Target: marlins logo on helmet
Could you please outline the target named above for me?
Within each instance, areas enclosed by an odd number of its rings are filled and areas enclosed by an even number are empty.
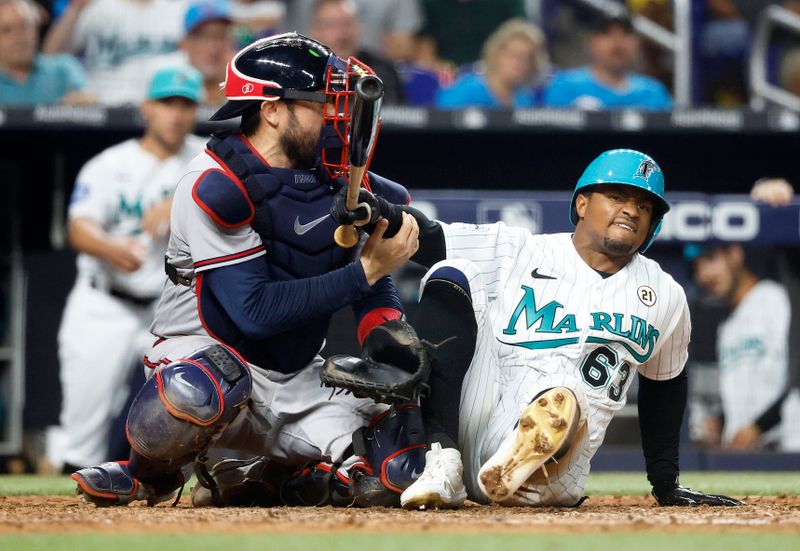
[[[640,163],[633,177],[636,178],[641,178],[648,182],[651,175],[655,172],[661,172],[660,168],[653,160],[649,159],[643,159]]]

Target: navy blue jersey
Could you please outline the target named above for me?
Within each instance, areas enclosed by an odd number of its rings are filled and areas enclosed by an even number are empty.
[[[370,288],[352,249],[339,248],[332,239],[337,223],[328,215],[333,198],[344,182],[321,180],[315,171],[269,168],[241,135],[233,134],[223,139],[212,138],[207,152],[220,168],[203,171],[193,184],[192,199],[216,228],[217,235],[204,235],[205,242],[242,235],[229,254],[195,255],[195,249],[205,247],[207,243],[189,243],[196,274],[197,310],[205,331],[238,351],[249,361],[266,369],[289,373],[304,368],[321,349],[333,313],[346,305],[353,305],[358,320],[369,319],[369,323],[401,316],[402,307],[390,278],[385,277]],[[408,203],[408,192],[400,185],[375,175],[368,175],[371,190],[396,203]]]

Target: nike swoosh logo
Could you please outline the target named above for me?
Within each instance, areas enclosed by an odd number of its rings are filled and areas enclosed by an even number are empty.
[[[541,274],[538,272],[538,268],[535,268],[531,273],[531,277],[535,279],[548,279],[553,280],[557,279],[556,277],[547,275]]]
[[[330,216],[327,214],[319,218],[305,224],[301,224],[299,220],[299,216],[295,218],[294,225],[294,230],[297,235],[303,235],[327,219]]]

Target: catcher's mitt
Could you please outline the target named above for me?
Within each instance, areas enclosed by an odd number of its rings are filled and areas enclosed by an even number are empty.
[[[409,402],[427,394],[429,390],[427,383],[430,372],[429,350],[433,347],[428,343],[419,339],[414,329],[405,321],[397,319],[389,321],[374,328],[365,339],[361,357],[342,355],[335,355],[327,359],[321,371],[321,379],[324,386],[341,388],[351,391],[356,397],[369,397],[377,402],[388,403]]]

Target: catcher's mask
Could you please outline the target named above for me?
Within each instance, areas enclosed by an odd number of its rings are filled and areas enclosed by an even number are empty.
[[[210,120],[215,121],[235,118],[261,101],[294,100],[311,101],[331,104],[325,112],[319,145],[319,158],[329,177],[334,178],[346,175],[349,168],[349,143],[348,139],[355,83],[360,76],[375,74],[371,68],[354,57],[345,60],[338,57],[326,46],[314,40],[294,32],[290,32],[257,40],[237,53],[228,64],[224,87],[227,103],[211,116]]]

